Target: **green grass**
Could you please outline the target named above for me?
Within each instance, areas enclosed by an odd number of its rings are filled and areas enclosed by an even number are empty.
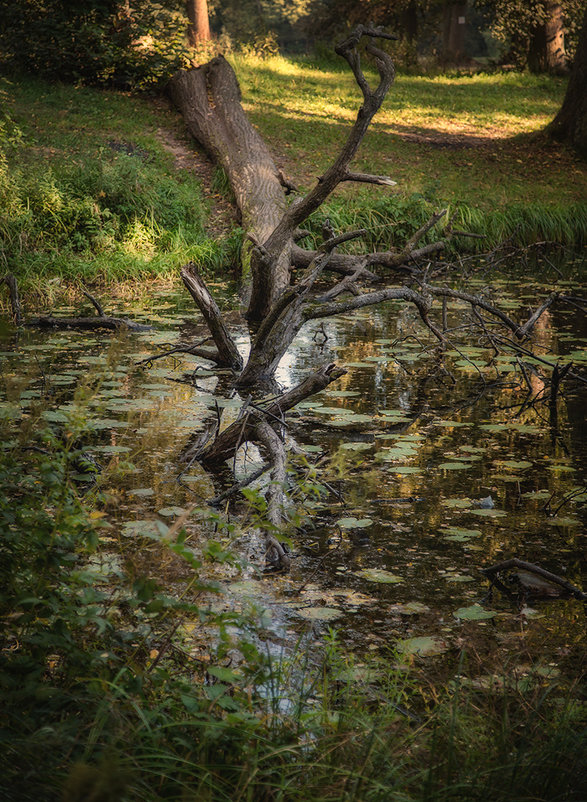
[[[345,185],[336,192],[352,210],[393,208],[411,198],[417,198],[426,210],[447,205],[460,211],[462,221],[471,225],[473,231],[487,233],[489,245],[515,232],[518,242],[527,244],[536,239],[550,239],[570,244],[584,243],[587,226],[586,165],[559,145],[550,143],[539,133],[555,114],[564,96],[564,79],[516,73],[426,76],[398,75],[360,150],[355,165],[358,170],[388,175],[399,183],[393,190]],[[340,70],[306,61],[278,57],[260,61],[235,57],[233,62],[242,87],[245,109],[271,145],[279,163],[303,188],[309,188],[330,163],[344,139],[360,105],[361,95],[351,75],[342,62]]]
[[[175,276],[180,265],[192,259],[205,269],[218,268],[234,257],[234,240],[218,243],[205,234],[207,207],[198,178],[191,171],[175,169],[173,155],[165,149],[157,133],[160,128],[174,129],[178,119],[162,104],[116,92],[24,80],[0,83],[4,102],[4,118],[0,133],[0,269],[16,272],[25,289],[39,288],[51,278],[59,277],[71,282],[121,281]]]
[[[42,295],[49,280],[57,278],[69,283],[126,282],[176,278],[178,267],[191,259],[210,272],[238,263],[239,229],[217,239],[205,233],[209,210],[196,174],[175,168],[174,157],[164,147],[157,130],[167,128],[182,138],[182,122],[165,104],[142,96],[26,80],[0,81],[0,271],[15,271],[26,294]],[[586,167],[571,152],[537,135],[555,113],[564,93],[563,79],[514,73],[421,76],[399,75],[362,145],[354,168],[389,175],[399,183],[394,189],[344,184],[309,224],[318,230],[325,214],[342,230],[358,224],[371,230],[369,246],[384,248],[399,243],[438,208],[448,206],[459,228],[486,235],[484,240],[454,240],[454,249],[490,248],[507,238],[520,245],[546,240],[579,247],[587,241],[587,207],[585,196]],[[273,149],[277,162],[305,190],[329,165],[346,136],[360,102],[359,91],[346,66],[327,62],[234,55],[232,59],[242,86],[245,108]],[[211,191],[228,195],[217,170]]]

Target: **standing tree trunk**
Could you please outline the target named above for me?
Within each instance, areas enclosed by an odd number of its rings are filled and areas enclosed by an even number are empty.
[[[587,14],[586,8],[580,33],[576,52],[565,96],[561,108],[555,118],[548,127],[547,131],[552,137],[567,142],[587,157]]]
[[[548,72],[556,74],[562,74],[568,72],[568,64],[565,52],[563,16],[560,2],[547,2],[546,7],[546,20],[535,28],[530,44],[528,56],[528,65],[530,70],[535,73]]]
[[[464,42],[464,38],[466,26],[466,16],[467,2],[461,0],[457,2],[446,0],[444,7],[443,38],[443,46],[442,61],[445,63],[457,63],[461,62],[466,58]]]
[[[211,37],[208,11],[207,0],[186,0],[187,15],[189,20],[188,31],[188,42],[193,46],[203,41],[209,41]]]

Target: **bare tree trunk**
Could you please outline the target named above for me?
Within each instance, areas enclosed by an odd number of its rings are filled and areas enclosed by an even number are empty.
[[[444,7],[443,34],[443,46],[442,61],[445,63],[460,63],[466,58],[464,42],[464,37],[466,25],[466,21],[467,1],[446,0]]]
[[[251,264],[251,260],[259,262],[259,254],[253,252],[253,244],[262,245],[267,240],[286,212],[286,202],[283,184],[284,180],[262,138],[249,121],[242,108],[240,90],[232,68],[223,57],[219,56],[207,64],[195,69],[179,71],[170,82],[169,89],[173,101],[183,115],[190,133],[205,149],[211,158],[224,169],[230,181],[246,236],[242,262],[245,282],[251,283],[250,269],[261,274],[253,287],[249,305],[249,317],[262,319],[273,303],[289,284],[291,238],[282,243],[273,270],[265,269],[262,264]]]
[[[186,0],[187,15],[189,20],[188,31],[188,40],[191,45],[194,46],[203,41],[209,41],[211,37],[208,11],[207,0]]]
[[[576,52],[565,96],[560,110],[547,129],[548,133],[555,138],[568,142],[587,157],[587,11],[586,7]]]
[[[564,33],[563,16],[561,4],[556,2],[548,2],[546,7],[547,17],[544,23],[536,27],[530,45],[528,57],[528,66],[533,73],[548,72],[559,74],[568,72],[568,64],[564,44]]]

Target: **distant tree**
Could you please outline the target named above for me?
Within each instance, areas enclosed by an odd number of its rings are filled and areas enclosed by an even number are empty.
[[[583,9],[583,0],[483,0],[482,4],[491,19],[491,28],[494,35],[509,47],[511,56],[520,67],[527,67],[534,72],[545,72],[562,73],[567,71],[569,58],[572,54]]]
[[[561,108],[547,130],[553,137],[568,142],[580,152],[587,157],[587,7],[584,12],[583,19],[574,60],[566,93]]]
[[[467,0],[445,0],[443,8],[442,56],[442,61],[449,63],[456,63],[462,61],[465,57],[465,34],[467,14]]]
[[[186,5],[187,14],[189,22],[188,27],[188,40],[191,45],[195,45],[200,42],[205,41],[209,41],[211,37],[208,8],[207,0],[187,0]]]

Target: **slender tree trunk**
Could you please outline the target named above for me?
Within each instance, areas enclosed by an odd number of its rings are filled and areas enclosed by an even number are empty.
[[[466,57],[464,42],[464,38],[466,26],[466,20],[467,2],[461,0],[458,2],[447,0],[444,6],[443,49],[442,60],[446,63],[458,63],[463,61]]]
[[[189,20],[188,31],[188,40],[191,45],[195,45],[200,42],[210,40],[211,36],[209,24],[209,20],[207,0],[186,0],[187,15]]]
[[[552,123],[548,126],[547,131],[553,137],[567,142],[587,157],[587,14],[587,8],[586,8],[567,89],[561,108]]]
[[[408,42],[411,44],[417,40],[418,34],[418,12],[416,0],[410,0],[410,1],[404,10],[401,15],[401,25]]]
[[[531,71],[536,73],[547,72],[561,74],[568,71],[568,65],[564,43],[564,30],[562,9],[560,2],[547,2],[547,20],[535,29],[530,45],[528,57],[528,65]]]

